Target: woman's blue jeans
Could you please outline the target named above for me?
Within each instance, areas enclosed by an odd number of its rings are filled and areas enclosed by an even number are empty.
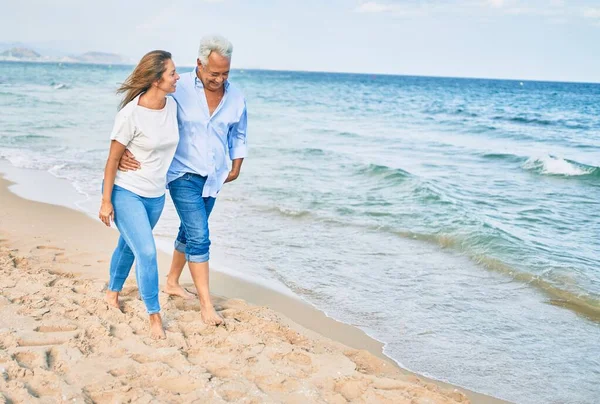
[[[136,278],[140,294],[146,306],[148,314],[154,314],[160,312],[159,296],[159,283],[157,257],[157,252],[152,230],[160,218],[165,202],[165,196],[154,198],[142,197],[114,184],[112,196],[112,202],[114,210],[114,221],[121,234],[111,260],[110,269],[109,290],[117,292],[121,291],[135,259],[136,265]]]

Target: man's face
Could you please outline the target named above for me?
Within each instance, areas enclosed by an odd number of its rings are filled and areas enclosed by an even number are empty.
[[[197,62],[199,75],[206,89],[210,91],[220,91],[228,77],[230,69],[230,60],[213,51],[209,56],[207,65],[202,64],[198,58]]]

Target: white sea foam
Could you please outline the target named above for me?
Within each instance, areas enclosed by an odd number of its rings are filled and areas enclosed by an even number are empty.
[[[573,176],[579,176],[591,174],[596,169],[593,167],[588,167],[571,162],[563,158],[549,155],[538,157],[530,157],[523,165],[524,169],[538,172],[541,174],[550,175]]]
[[[7,160],[14,166],[20,168],[47,170],[53,163],[49,160],[52,158],[31,150],[10,148],[0,148],[0,158],[3,158]]]

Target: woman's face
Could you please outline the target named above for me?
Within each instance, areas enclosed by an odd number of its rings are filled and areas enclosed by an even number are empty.
[[[167,93],[171,93],[175,92],[176,88],[176,83],[180,77],[176,70],[175,66],[172,60],[170,59],[165,62],[166,69],[161,78],[157,83],[159,88]]]

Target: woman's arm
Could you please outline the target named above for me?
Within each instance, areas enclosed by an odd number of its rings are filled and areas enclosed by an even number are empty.
[[[104,180],[102,202],[99,214],[99,217],[105,225],[110,227],[111,221],[114,221],[114,209],[111,200],[114,183],[119,162],[125,150],[126,146],[113,139],[111,142],[109,154],[106,164],[104,174]]]

